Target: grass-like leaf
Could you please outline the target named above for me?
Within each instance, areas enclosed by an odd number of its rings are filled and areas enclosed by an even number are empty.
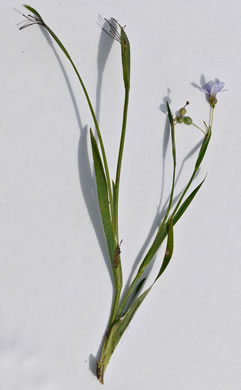
[[[155,283],[163,273],[167,267],[171,259],[173,252],[174,241],[173,230],[173,222],[171,218],[167,223],[168,235],[167,244],[162,265],[158,274],[155,280]]]
[[[204,142],[203,142],[201,147],[199,153],[195,166],[195,170],[197,171],[200,166],[201,163],[204,157],[210,140],[211,136],[211,129],[210,127],[205,137]]]
[[[121,264],[119,261],[118,267],[114,267],[114,262],[116,250],[118,244],[115,238],[111,219],[108,194],[107,184],[103,166],[97,144],[94,136],[91,129],[90,132],[91,142],[95,171],[97,188],[99,204],[102,221],[106,238],[109,255],[116,285],[120,287],[122,284],[122,279]]]
[[[121,312],[122,312],[129,298],[135,289],[139,282],[145,270],[152,260],[159,249],[164,240],[168,234],[170,230],[170,221],[168,222],[163,227],[161,231],[159,231],[138,270],[136,276],[131,285],[126,296],[123,301],[124,303],[121,308]],[[172,222],[173,227],[178,221],[184,213],[191,203],[194,198],[201,187],[205,180],[205,178],[192,192],[184,202],[182,203],[177,211],[173,216]],[[161,274],[165,270],[163,264],[163,268]]]
[[[38,17],[38,19],[42,21],[43,23],[43,20],[40,14],[32,7],[28,5],[24,5],[24,7],[34,14],[34,15]]]
[[[177,222],[181,217],[184,213],[192,201],[203,184],[206,178],[206,176],[201,183],[193,190],[186,200],[182,203],[177,211],[174,215],[173,218],[173,224],[175,225]]]

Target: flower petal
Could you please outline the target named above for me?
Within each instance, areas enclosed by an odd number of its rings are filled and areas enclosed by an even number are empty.
[[[216,81],[210,81],[204,85],[201,89],[201,91],[205,93],[209,96],[216,97],[216,94],[223,89],[225,84],[217,79],[214,80]]]
[[[222,90],[223,89],[225,85],[224,82],[220,82],[219,80],[215,80],[216,87],[216,91],[218,92]]]

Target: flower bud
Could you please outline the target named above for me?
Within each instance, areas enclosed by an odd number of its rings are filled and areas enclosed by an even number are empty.
[[[177,124],[178,122],[179,124],[183,122],[183,116],[179,115],[176,117]]]
[[[184,117],[183,120],[184,124],[189,125],[193,124],[192,123],[192,119],[188,116]]]

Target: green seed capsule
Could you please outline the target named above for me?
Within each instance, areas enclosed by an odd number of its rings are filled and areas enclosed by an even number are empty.
[[[186,116],[186,118],[185,116],[183,120],[184,124],[189,125],[193,124],[192,123],[192,119],[188,116]]]
[[[183,107],[179,110],[179,114],[182,116],[184,116],[185,115],[187,111],[186,111],[185,107]]]
[[[178,123],[182,123],[183,121],[183,116],[180,115],[176,117],[177,124]]]

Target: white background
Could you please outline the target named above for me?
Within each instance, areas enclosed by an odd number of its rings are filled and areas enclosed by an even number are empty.
[[[119,44],[102,33],[98,23],[99,16],[116,18],[126,29],[131,45],[132,59],[130,105],[120,193],[120,235],[123,239],[122,254],[124,278],[126,282],[134,262],[145,251],[160,219],[160,213],[170,191],[172,161],[170,145],[166,148],[167,134],[165,130],[166,117],[160,109],[168,92],[174,113],[189,99],[188,114],[202,127],[202,120],[208,120],[209,109],[205,96],[191,83],[200,84],[200,77],[210,80],[216,77],[225,82],[227,91],[219,94],[215,115],[213,135],[210,146],[195,184],[199,183],[208,171],[206,182],[175,230],[175,253],[168,268],[139,310],[115,352],[106,373],[105,389],[214,390],[241,390],[241,303],[240,221],[241,61],[241,1],[202,0],[162,1],[115,0],[87,1],[80,0],[56,1],[32,0],[31,5],[35,7],[68,48],[85,82],[100,121],[112,177],[114,178],[120,132],[123,101],[123,86]],[[69,63],[54,43],[52,47],[39,27],[35,26],[19,32],[16,24],[24,19],[13,9],[24,10],[18,1],[4,1],[0,11],[1,70],[0,188],[0,386],[2,390],[73,390],[101,388],[92,371],[110,311],[112,295],[112,283],[106,263],[106,249],[98,209],[88,131],[93,123],[77,79]],[[176,194],[183,188],[192,171],[195,155],[184,159],[202,138],[202,133],[192,127],[177,126],[178,172],[184,162]],[[151,275],[155,276],[161,261],[161,252]]]

